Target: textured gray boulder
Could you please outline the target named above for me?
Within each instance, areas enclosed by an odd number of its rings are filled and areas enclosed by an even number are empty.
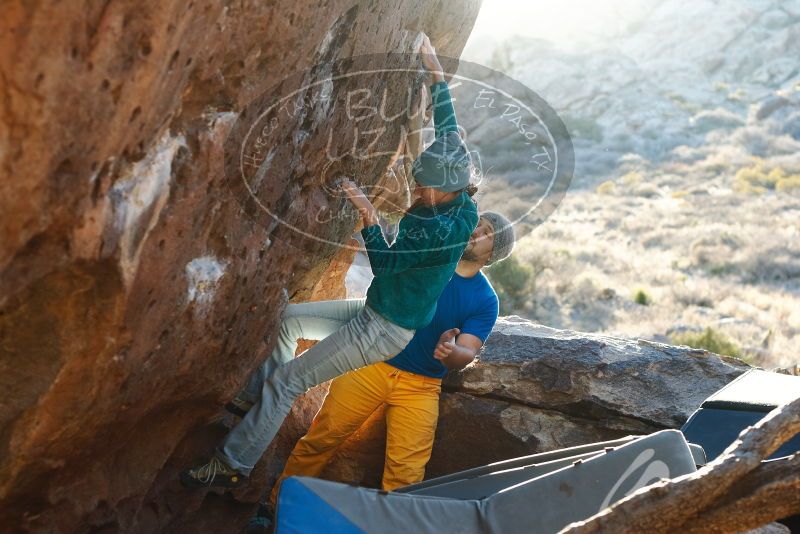
[[[650,425],[668,428],[679,427],[705,398],[746,370],[748,366],[737,359],[715,355],[706,351],[640,340],[630,340],[595,334],[553,329],[515,316],[500,318],[481,355],[479,362],[462,372],[450,375],[445,383],[448,388],[540,409],[556,410],[568,415],[583,417],[589,415],[633,419]]]
[[[499,319],[477,363],[460,373],[451,374],[446,378],[436,445],[426,475],[435,476],[519,455],[528,454],[634,434],[644,434],[667,428],[679,428],[704,399],[746,370],[748,366],[739,360],[685,347],[549,328],[515,316]]]

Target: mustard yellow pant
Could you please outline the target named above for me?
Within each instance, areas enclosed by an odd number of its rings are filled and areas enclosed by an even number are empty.
[[[421,481],[431,454],[438,417],[441,380],[400,370],[382,361],[347,373],[333,380],[328,395],[305,436],[298,441],[270,496],[270,502],[275,505],[280,484],[285,477],[297,475],[315,477],[320,475],[327,463],[342,443],[359,428],[376,409],[386,404],[387,443],[382,488],[388,490]]]

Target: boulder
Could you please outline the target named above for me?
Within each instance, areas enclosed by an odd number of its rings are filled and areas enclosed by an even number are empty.
[[[353,123],[344,108],[316,108],[314,116],[292,116],[275,151],[270,174],[260,176],[259,199],[273,208],[271,217],[252,218],[226,175],[226,138],[256,109],[248,106],[291,76],[338,59],[386,52],[411,53],[425,30],[442,55],[458,58],[477,15],[479,0],[456,2],[333,0],[315,3],[300,1],[128,0],[88,3],[31,1],[6,11],[0,23],[0,148],[0,443],[0,524],[12,532],[134,532],[235,530],[249,514],[278,458],[262,465],[249,490],[234,498],[177,487],[177,471],[207,457],[225,430],[218,412],[272,347],[275,327],[286,302],[343,296],[343,274],[352,259],[352,249],[340,247],[355,230],[355,217],[322,221],[310,215],[339,209],[343,199],[326,194],[320,182],[331,164],[323,148],[332,132],[333,150],[351,142]],[[398,154],[412,155],[420,143],[395,126],[373,144],[378,156],[359,161],[359,180],[370,187],[392,173]],[[319,396],[298,403],[277,444],[283,455],[319,405]],[[387,105],[406,105],[409,84],[385,83]],[[336,95],[348,94],[357,84],[348,80],[334,85]],[[366,130],[380,125],[378,116],[359,123]],[[421,76],[411,87],[418,96],[425,93]]]

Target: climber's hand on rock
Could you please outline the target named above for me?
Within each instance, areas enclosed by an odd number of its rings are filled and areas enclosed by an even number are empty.
[[[342,179],[340,182],[340,186],[350,200],[359,211],[373,206],[361,189],[352,180],[346,179]]]
[[[378,220],[375,208],[360,188],[351,180],[343,178],[340,182],[340,186],[356,209],[358,210],[363,220],[365,227],[377,224]]]
[[[420,55],[423,66],[433,74],[434,82],[444,81],[443,69],[437,57],[435,49],[431,43],[429,37],[423,33],[423,42],[420,49]]]
[[[450,356],[455,346],[455,338],[461,331],[457,328],[453,328],[442,333],[434,351],[434,358],[438,360],[442,360]]]
[[[364,196],[362,191],[355,182],[347,178],[340,178],[337,182],[341,189],[350,197],[358,195]]]
[[[437,70],[441,70],[441,65],[437,58],[435,49],[430,41],[429,37],[423,33],[423,41],[420,50],[421,59],[424,67],[430,71]]]

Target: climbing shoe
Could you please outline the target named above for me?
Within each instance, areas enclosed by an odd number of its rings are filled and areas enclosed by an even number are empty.
[[[237,396],[225,405],[225,409],[229,412],[239,417],[244,417],[248,411],[253,407],[253,403],[245,400]]]
[[[245,532],[245,534],[266,534],[273,531],[274,525],[274,513],[271,507],[264,504],[260,504],[257,512],[248,522]]]
[[[247,477],[243,475],[223,462],[219,457],[213,456],[208,463],[198,467],[182,471],[180,474],[180,478],[183,485],[190,488],[211,487],[220,487],[235,488],[240,486],[247,482]]]

